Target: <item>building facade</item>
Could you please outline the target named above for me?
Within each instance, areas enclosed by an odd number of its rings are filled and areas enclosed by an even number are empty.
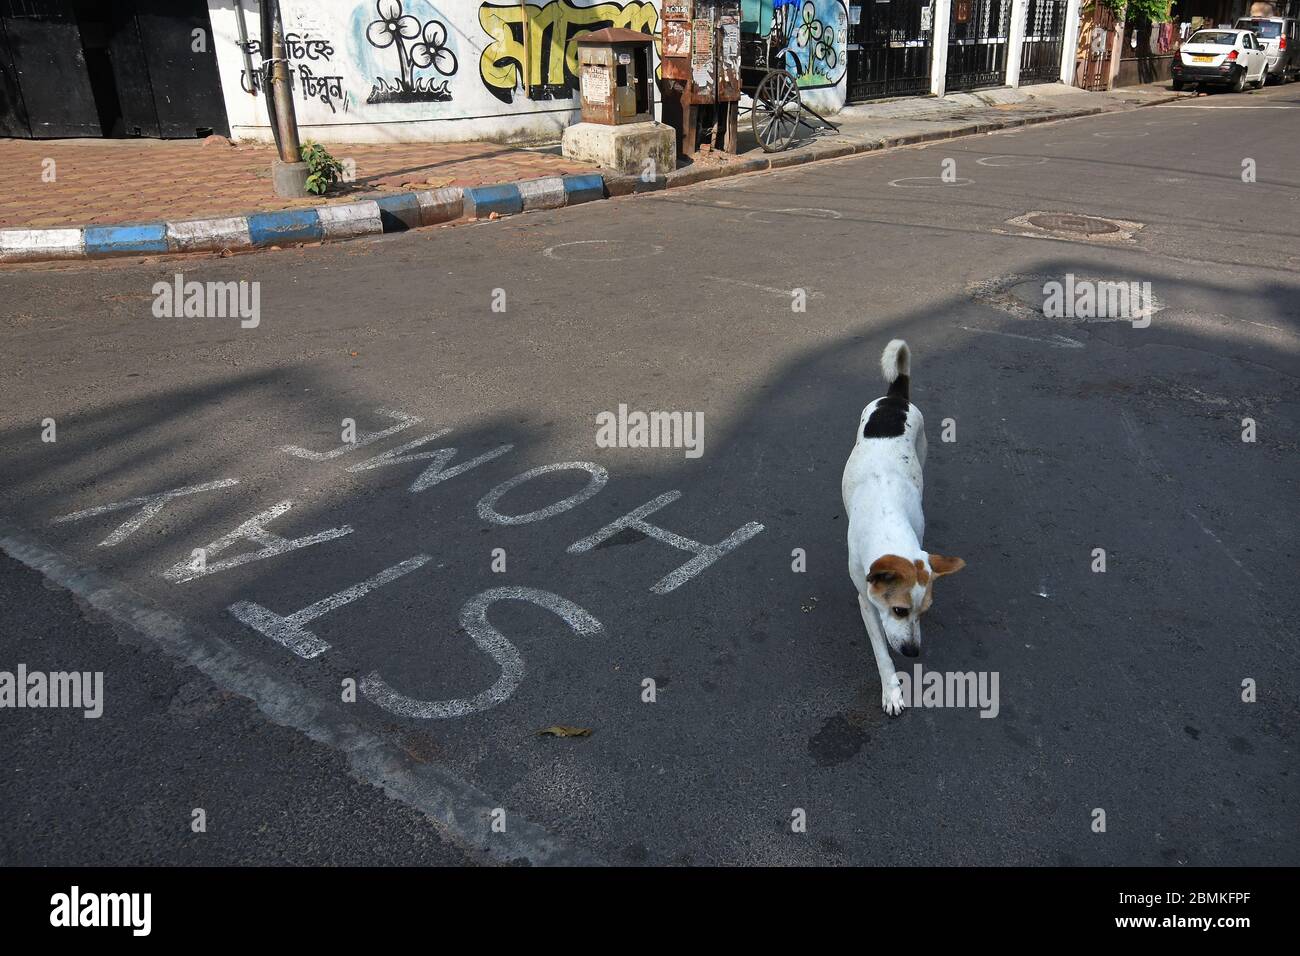
[[[579,115],[576,37],[589,31],[615,26],[658,35],[663,0],[280,0],[296,111],[302,137],[327,143],[489,140],[510,143],[554,142]],[[271,140],[262,86],[260,20],[257,0],[0,0],[0,136],[189,136],[226,132],[235,139]],[[806,103],[826,114],[858,101],[1075,80],[1081,0],[773,0],[772,36]]]

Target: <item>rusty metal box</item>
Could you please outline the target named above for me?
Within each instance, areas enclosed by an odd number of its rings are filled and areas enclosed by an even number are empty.
[[[579,36],[578,46],[581,116],[583,122],[613,125],[653,121],[653,98],[651,91],[653,36],[622,28],[608,28]]]

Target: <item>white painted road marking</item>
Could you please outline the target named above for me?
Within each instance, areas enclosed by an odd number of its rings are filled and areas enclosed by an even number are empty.
[[[579,505],[600,491],[608,481],[608,473],[606,469],[592,462],[575,461],[549,464],[532,469],[505,481],[493,488],[481,498],[477,505],[477,512],[481,518],[499,525],[518,525],[545,520]],[[499,513],[495,507],[500,498],[513,489],[539,476],[569,469],[586,470],[590,476],[588,483],[582,490],[548,506],[522,515],[510,516]]]
[[[733,278],[716,276],[705,276],[706,279],[743,286],[789,298],[793,297],[796,290],[781,289]],[[821,292],[805,288],[805,294],[810,298],[816,298],[822,296]]]
[[[1048,339],[1005,332],[995,330],[961,326],[960,328],[966,331],[984,334],[992,334],[1027,341],[1037,342],[1059,348],[1085,348],[1084,343],[1058,334],[1052,334]]]
[[[603,629],[599,621],[581,607],[550,592],[524,587],[503,587],[482,592],[463,605],[459,622],[478,648],[501,668],[501,673],[492,686],[473,697],[442,701],[421,700],[401,694],[388,685],[376,671],[363,678],[360,686],[363,696],[387,711],[402,716],[420,719],[441,719],[461,717],[488,709],[499,704],[511,696],[521,683],[524,673],[524,661],[518,650],[487,620],[487,609],[500,599],[529,601],[561,617],[575,633],[584,636],[600,634]]]
[[[344,443],[326,452],[315,452],[299,446],[287,445],[281,447],[281,451],[296,457],[318,462],[332,460],[394,434],[421,422],[422,419],[397,411],[378,409],[377,413],[399,421],[398,425],[373,433],[359,432],[354,441]]]
[[[444,436],[450,432],[451,428],[444,428],[436,432],[405,444],[348,468],[348,472],[359,472],[401,463],[428,460],[434,461],[411,484],[409,491],[413,493],[421,492],[434,485],[459,475],[496,458],[512,450],[513,444],[505,444],[475,458],[450,468],[445,467],[457,454],[457,448],[446,448],[412,454],[404,454],[413,449]]]
[[[263,526],[291,509],[293,500],[285,500],[245,522],[230,533],[203,548],[206,557],[219,554],[243,539],[262,546],[261,551],[247,552],[197,569],[188,558],[161,573],[165,579],[178,584],[255,561],[264,559],[348,535],[354,531],[349,524],[301,538],[289,540],[270,532]]]
[[[92,508],[54,518],[51,523],[66,523],[97,515],[132,507],[141,506],[140,512],[121,525],[105,539],[99,543],[99,547],[112,547],[120,543],[136,531],[150,519],[158,514],[171,499],[238,484],[238,479],[224,479],[197,485],[184,487],[156,494],[143,496]]]
[[[495,600],[529,600],[562,617],[577,634],[598,633],[602,625],[584,609],[550,592],[526,588],[501,588],[479,594],[462,608],[461,621],[479,649],[501,667],[501,675],[491,687],[475,696],[444,701],[426,701],[408,697],[388,686],[375,671],[363,680],[363,694],[392,713],[421,718],[459,717],[494,706],[513,694],[523,676],[523,660],[516,648],[487,622],[486,610]],[[505,527],[542,521],[577,507],[602,490],[610,477],[604,466],[588,461],[567,461],[532,468],[492,487],[477,503],[476,512],[485,520]],[[259,513],[203,548],[189,552],[201,560],[185,559],[160,572],[163,579],[178,584],[352,534],[351,524],[289,540],[268,530],[267,525],[288,512],[295,503],[288,498]],[[253,601],[235,601],[226,608],[236,620],[305,659],[317,658],[332,646],[305,627],[311,622],[433,561],[429,555],[419,554],[285,616]],[[583,554],[628,529],[692,554],[691,559],[656,582],[649,590],[662,595],[674,590],[765,529],[759,522],[748,522],[717,544],[706,544],[647,522],[644,518],[682,497],[679,490],[668,491],[567,548],[569,554]],[[454,447],[414,451],[448,434],[451,429],[442,428],[345,469],[353,474],[401,464],[430,462],[409,488],[414,493],[504,455],[514,447],[508,443],[454,467],[446,467],[458,452]],[[567,470],[585,471],[590,478],[581,490],[543,508],[519,515],[504,514],[496,507],[504,496],[532,479]],[[239,483],[235,478],[99,506],[55,520],[65,521],[132,507],[142,508],[109,541],[129,535],[173,498]],[[382,411],[400,424],[320,454],[297,446],[280,446],[296,456],[324,462],[402,430],[422,419],[399,412]],[[241,541],[260,548],[211,562]]]
[[[76,564],[17,529],[0,524],[0,550],[121,624],[129,626],[160,650],[194,667],[220,688],[248,698],[273,722],[298,730],[312,740],[342,753],[355,775],[423,813],[454,841],[503,864],[525,859],[533,865],[594,865],[603,861],[567,845],[519,813],[512,814],[508,832],[493,833],[481,822],[504,803],[456,776],[449,769],[423,757],[417,759],[360,724],[335,701],[321,697],[212,634],[177,617],[101,573]]]
[[[417,569],[432,560],[431,556],[420,554],[383,571],[367,580],[329,596],[287,616],[281,616],[259,604],[243,601],[230,605],[228,609],[242,623],[280,644],[304,659],[314,658],[328,650],[331,645],[304,628],[305,624],[335,609],[360,598],[371,591]]]
[[[624,530],[632,529],[681,550],[693,553],[697,556],[659,580],[650,590],[657,594],[666,594],[685,583],[729,552],[764,530],[764,526],[756,522],[750,522],[738,529],[717,545],[707,545],[644,521],[646,516],[679,499],[683,493],[672,489],[602,528],[593,534],[569,546],[568,553],[575,554],[585,553]]]

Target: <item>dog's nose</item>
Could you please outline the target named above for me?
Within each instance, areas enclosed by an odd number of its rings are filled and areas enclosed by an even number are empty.
[[[915,642],[906,642],[901,645],[901,651],[903,655],[910,658],[914,658],[919,656],[919,645]]]

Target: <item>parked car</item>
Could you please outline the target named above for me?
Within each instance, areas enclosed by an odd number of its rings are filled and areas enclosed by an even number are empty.
[[[1266,80],[1268,64],[1267,54],[1251,29],[1200,29],[1189,38],[1171,64],[1172,88],[1179,91],[1189,84],[1196,84],[1200,87],[1225,86],[1235,92],[1241,92],[1248,82],[1257,88],[1263,86]]]
[[[1263,46],[1268,60],[1268,79],[1281,82],[1300,77],[1300,44],[1297,40],[1297,19],[1289,17],[1254,16],[1239,18],[1234,25],[1236,29],[1248,29],[1255,33],[1257,41]]]

